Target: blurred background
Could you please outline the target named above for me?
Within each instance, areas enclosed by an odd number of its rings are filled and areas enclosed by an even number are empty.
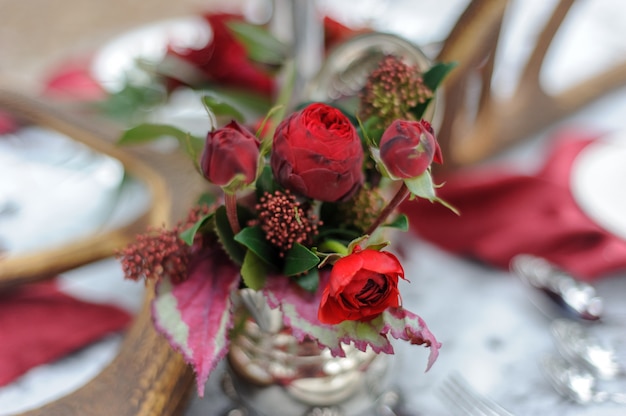
[[[188,15],[219,4],[222,9],[225,3],[230,7],[235,7],[239,0],[225,2],[216,0],[188,0],[170,1],[158,0],[147,2],[136,0],[114,0],[106,2],[95,0],[0,0],[0,82],[11,87],[32,91],[41,82],[41,78],[52,65],[80,53],[89,54],[115,36],[140,25],[159,20]]]

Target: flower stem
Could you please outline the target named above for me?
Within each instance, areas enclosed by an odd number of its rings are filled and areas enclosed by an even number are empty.
[[[241,230],[238,217],[237,210],[237,201],[236,196],[234,192],[225,192],[225,204],[226,212],[229,223],[234,235],[238,234]]]
[[[402,185],[387,206],[383,210],[373,223],[370,226],[366,232],[366,234],[371,236],[374,232],[404,200],[410,193],[409,189],[403,181]]]

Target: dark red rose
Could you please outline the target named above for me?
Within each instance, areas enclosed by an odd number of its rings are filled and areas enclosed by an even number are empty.
[[[201,169],[205,178],[216,185],[223,186],[228,184],[238,175],[243,176],[243,183],[248,184],[252,183],[256,177],[259,155],[259,142],[255,136],[234,120],[226,126],[208,133],[206,139],[205,145],[201,160]]]
[[[357,249],[351,254],[342,258],[335,263],[331,271],[329,281],[323,292],[318,312],[318,318],[321,323],[334,324],[349,320],[366,320],[373,319],[389,307],[398,307],[400,303],[398,284],[399,278],[404,278],[404,271],[399,261],[393,254],[369,249],[361,250]]]
[[[228,21],[243,21],[243,16],[223,13],[217,14],[208,14],[204,16],[211,28],[212,37],[206,45],[199,49],[190,49],[179,51],[170,48],[168,54],[189,62],[203,74],[208,82],[214,82],[224,86],[238,87],[270,96],[274,89],[274,82],[273,77],[259,66],[251,62],[244,47],[233,35],[227,26]]]
[[[431,126],[427,121],[423,120],[419,122],[396,120],[384,132],[379,144],[380,157],[388,172],[397,178],[406,179],[418,177],[427,170],[433,161],[439,163],[443,162],[441,151]]]
[[[362,165],[364,156],[362,145],[354,127],[345,115],[335,108],[322,103],[314,103],[300,111],[292,114],[278,125],[274,135],[272,153],[270,162],[275,177],[279,184],[292,191],[311,198],[331,202],[340,201],[350,196],[359,188],[363,181]]]

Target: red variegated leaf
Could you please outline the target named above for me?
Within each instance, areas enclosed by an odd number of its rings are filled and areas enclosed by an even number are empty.
[[[229,332],[233,325],[231,294],[237,289],[240,281],[239,269],[226,255],[213,248],[198,254],[191,262],[189,268],[189,278],[182,283],[174,284],[166,277],[156,284],[156,296],[152,304],[153,320],[158,331],[166,336],[172,346],[183,354],[187,362],[193,366],[196,376],[198,395],[202,397],[205,384],[211,372],[228,351],[229,343]]]
[[[435,337],[429,329],[422,318],[405,309],[401,308],[389,308],[381,314],[384,327],[381,332],[392,336],[393,338],[408,341],[412,344],[420,345],[424,345],[430,348],[430,352],[426,370],[427,372],[437,359],[441,343],[437,341]]]

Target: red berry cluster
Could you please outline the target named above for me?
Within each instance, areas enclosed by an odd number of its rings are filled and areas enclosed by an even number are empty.
[[[181,232],[199,220],[210,209],[205,206],[195,208],[190,211],[186,220],[178,224],[172,229],[160,228],[151,228],[144,234],[138,235],[133,243],[116,253],[116,257],[120,259],[125,278],[134,280],[147,279],[153,279],[157,280],[166,275],[170,277],[174,283],[179,283],[187,279],[187,268],[192,252],[192,247],[186,244],[179,236]]]
[[[280,257],[284,257],[285,253],[291,249],[296,242],[305,245],[310,244],[312,239],[318,232],[318,227],[322,225],[315,215],[311,215],[310,210],[305,211],[293,194],[287,190],[283,192],[276,191],[272,194],[267,192],[260,198],[259,203],[255,206],[258,213],[258,219],[254,222],[259,224],[269,242],[278,248]]]

